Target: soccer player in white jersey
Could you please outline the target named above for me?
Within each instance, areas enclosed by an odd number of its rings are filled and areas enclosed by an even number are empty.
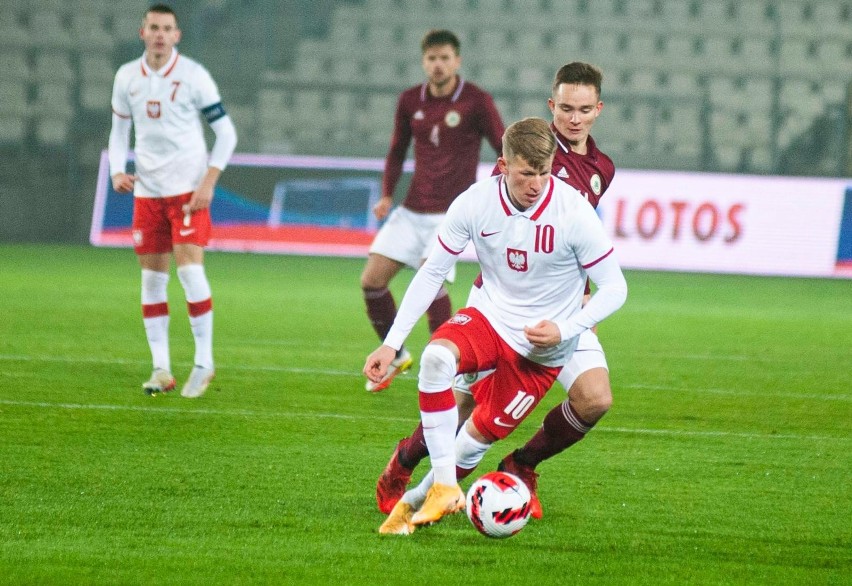
[[[175,47],[181,36],[176,15],[169,6],[158,4],[149,8],[144,16],[139,34],[146,48],[142,57],[120,66],[115,77],[112,99],[112,127],[109,140],[109,158],[113,188],[120,193],[134,192],[134,207],[132,229],[135,250],[142,269],[141,297],[143,320],[153,361],[153,372],[142,388],[149,394],[165,393],[175,388],[176,382],[171,372],[168,331],[169,319],[167,291],[172,253],[177,267],[177,274],[185,293],[195,345],[194,365],[181,392],[182,396],[192,398],[202,396],[214,375],[212,344],[213,320],[211,289],[203,266],[203,248],[209,241],[211,230],[210,206],[218,179],[235,149],[237,137],[233,123],[223,108],[218,89],[210,74],[202,65],[178,53]],[[135,174],[126,173],[131,125],[135,131]],[[200,117],[212,127],[216,137],[209,159]]]
[[[435,331],[422,356],[419,377],[420,415],[433,469],[421,485],[405,493],[378,531],[384,534],[409,534],[415,526],[434,522],[464,507],[464,495],[457,482],[473,470],[492,443],[509,435],[540,401],[577,345],[578,336],[617,310],[626,299],[627,287],[611,243],[591,205],[577,191],[550,175],[557,142],[547,122],[539,118],[528,118],[511,125],[504,134],[502,156],[497,160],[501,174],[474,184],[453,202],[439,231],[438,242],[408,288],[385,342],[367,358],[363,372],[371,381],[381,380],[396,352],[427,307],[460,254],[472,241],[481,266],[480,292],[468,306]],[[455,374],[495,369],[495,373],[471,389],[477,406],[461,429],[452,388]],[[587,275],[598,289],[584,307],[582,303]]]

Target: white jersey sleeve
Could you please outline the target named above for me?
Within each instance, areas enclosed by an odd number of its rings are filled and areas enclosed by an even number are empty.
[[[458,254],[439,245],[434,247],[424,264],[420,267],[405,293],[393,325],[383,343],[399,351],[417,321],[425,312],[434,300],[446,277],[455,264],[458,258]]]
[[[622,272],[618,263],[613,255],[609,254],[593,265],[586,268],[587,274],[598,289],[583,308],[566,320],[557,323],[563,341],[570,340],[598,324],[621,307],[627,299],[627,285]]]

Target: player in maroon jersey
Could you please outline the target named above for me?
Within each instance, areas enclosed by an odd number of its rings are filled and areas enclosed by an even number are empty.
[[[386,220],[373,241],[361,279],[368,317],[380,340],[385,338],[396,316],[396,303],[387,285],[405,265],[418,269],[436,241],[436,232],[451,202],[475,181],[482,138],[486,139],[499,156],[504,126],[491,95],[456,74],[461,64],[460,43],[456,35],[446,30],[430,30],[421,42],[423,67],[428,80],[405,91],[399,96],[390,147],[385,162],[381,199],[372,210],[378,220]],[[408,192],[402,204],[392,211],[394,190],[400,178],[405,157],[413,138],[415,168]],[[452,316],[451,303],[446,288],[442,287],[426,314],[431,332]],[[411,354],[403,346],[381,383],[366,382],[367,391],[378,392],[388,387],[395,376],[412,366]]]
[[[542,427],[524,446],[508,455],[500,462],[498,469],[516,474],[529,486],[533,497],[531,507],[534,518],[542,518],[542,509],[536,493],[538,475],[534,469],[540,462],[561,452],[582,439],[610,408],[612,401],[607,362],[602,348],[594,331],[589,330],[581,334],[577,349],[558,377],[559,382],[568,390],[568,398],[545,415]],[[599,69],[587,63],[573,62],[561,67],[555,77],[548,105],[553,115],[551,127],[558,142],[551,173],[581,192],[595,208],[612,180],[615,172],[612,160],[598,149],[589,133],[604,105],[600,99],[602,75]],[[411,437],[402,439],[377,483],[377,503],[382,512],[388,513],[404,492],[414,467],[428,454],[422,434],[422,428],[418,428]],[[492,373],[489,371],[458,378],[454,387],[460,422],[466,421],[474,406],[470,386]],[[470,296],[476,295],[478,290],[475,285]]]

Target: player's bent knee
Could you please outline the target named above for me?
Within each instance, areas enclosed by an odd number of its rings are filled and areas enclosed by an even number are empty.
[[[419,375],[419,390],[426,392],[436,392],[451,388],[457,366],[457,359],[454,353],[445,346],[437,344],[428,344],[422,354]]]

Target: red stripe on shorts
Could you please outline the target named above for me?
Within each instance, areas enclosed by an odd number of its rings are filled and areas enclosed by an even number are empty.
[[[446,390],[433,393],[419,392],[419,400],[420,410],[424,412],[440,412],[450,410],[456,408],[456,402],[451,388]]]
[[[212,310],[212,300],[213,299],[209,298],[205,300],[198,302],[187,302],[188,312],[191,317],[196,317],[204,314]]]
[[[142,310],[143,318],[151,318],[156,317],[165,316],[169,314],[168,305],[166,301],[162,303],[152,304],[142,304]]]

